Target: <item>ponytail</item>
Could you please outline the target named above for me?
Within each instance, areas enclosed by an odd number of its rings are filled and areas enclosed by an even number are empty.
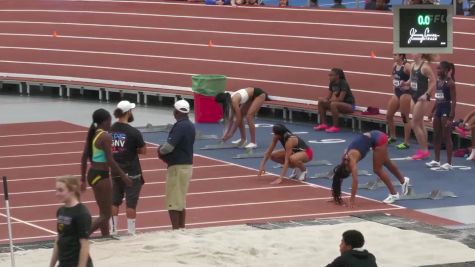
[[[291,136],[292,132],[284,125],[282,124],[275,124],[272,130],[274,134],[281,136],[285,136],[285,134],[290,134]]]
[[[227,92],[222,92],[224,93],[218,93],[215,97],[215,101],[221,104],[223,108],[225,122],[230,119],[231,114],[233,113],[231,111],[232,107],[232,103],[231,94]]]
[[[89,128],[87,138],[87,143],[89,150],[88,158],[92,161],[93,140],[96,132],[100,124],[109,119],[111,119],[111,115],[110,114],[107,110],[103,109],[98,109],[93,113],[92,117],[93,121]]]
[[[347,178],[350,174],[350,173],[347,169],[346,164],[341,164],[336,166],[333,170],[334,176],[333,174],[332,185],[332,195],[334,200],[336,204],[342,204],[341,193],[341,188],[343,179]]]
[[[346,80],[346,77],[343,70],[340,68],[332,68],[331,71],[335,73],[339,78],[341,80]]]

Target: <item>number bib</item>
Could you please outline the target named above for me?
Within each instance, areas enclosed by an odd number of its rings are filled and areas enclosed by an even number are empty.
[[[410,86],[411,84],[411,88],[413,91],[417,91],[418,89],[418,85],[417,81],[411,81]]]
[[[393,86],[395,87],[399,87],[400,86],[400,82],[402,81],[395,79],[393,81]]]
[[[438,90],[438,91],[435,92],[435,99],[438,100],[444,100],[445,98],[443,91]]]

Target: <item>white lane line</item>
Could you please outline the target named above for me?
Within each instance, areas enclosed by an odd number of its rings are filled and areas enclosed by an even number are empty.
[[[55,234],[57,233],[48,229],[34,224],[27,221],[22,220],[14,217],[12,216],[10,216],[10,219],[19,223],[24,224],[25,224],[34,228],[41,230],[48,232],[47,233]],[[0,212],[0,216],[7,218],[7,216],[5,214],[1,213]]]
[[[18,238],[14,237],[13,240],[16,241],[30,240],[41,239],[50,239],[57,236],[57,234],[53,235],[47,235],[41,236],[23,237]],[[9,239],[0,239],[0,242],[4,242],[9,241]]]
[[[82,140],[80,141],[74,141],[60,142],[56,142],[38,143],[25,144],[9,145],[1,145],[0,148],[18,147],[33,146],[51,145],[69,144],[76,143],[83,143],[86,141]]]
[[[81,131],[73,131],[55,132],[51,132],[37,133],[23,134],[5,135],[0,135],[0,138],[5,138],[18,137],[37,136],[52,135],[67,134],[86,133],[88,132],[83,130]]]
[[[81,151],[76,151],[74,152],[62,152],[52,153],[34,154],[14,155],[8,156],[0,156],[0,159],[5,158],[15,158],[30,157],[45,156],[62,155],[76,154],[80,154],[83,152]]]
[[[278,20],[249,19],[239,18],[220,17],[200,16],[173,15],[159,14],[145,13],[123,12],[98,11],[82,10],[53,10],[31,9],[18,10],[16,9],[2,9],[0,12],[11,13],[32,13],[37,14],[41,13],[66,14],[81,14],[104,15],[117,15],[124,19],[122,16],[158,17],[177,19],[203,20],[220,21],[224,21],[262,23],[281,24],[304,25],[314,25],[336,27],[349,27],[353,28],[376,29],[392,30],[393,27],[382,26],[366,25],[353,24],[335,23],[313,22],[298,21]]]

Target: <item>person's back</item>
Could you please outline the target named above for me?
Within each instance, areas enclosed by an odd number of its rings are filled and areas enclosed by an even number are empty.
[[[377,267],[375,256],[366,250],[354,249],[353,250],[344,252],[341,256],[335,259],[331,264],[327,265],[327,267]]]

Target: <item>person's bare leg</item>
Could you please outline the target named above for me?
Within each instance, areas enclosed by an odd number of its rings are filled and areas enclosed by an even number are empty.
[[[440,153],[442,141],[442,135],[441,130],[442,132],[441,123],[441,118],[435,117],[433,119],[433,126],[434,130],[433,132],[433,136],[434,142],[433,140],[434,150],[434,160],[438,162],[440,162]]]
[[[402,184],[406,181],[405,180],[403,176],[400,172],[396,165],[392,162],[389,156],[387,149],[387,145],[383,146],[380,146],[375,149],[376,154],[373,155],[379,157],[384,157],[384,165],[390,172],[392,174],[396,177],[401,184]]]
[[[183,209],[183,211],[181,211],[180,216],[180,228],[183,228],[181,229],[185,228],[186,214],[186,209]]]
[[[441,124],[440,126],[442,134],[441,137],[441,141],[444,140],[445,142],[446,151],[447,155],[447,162],[452,165],[452,161],[453,143],[451,134],[452,130],[451,124],[449,124],[448,119],[447,117],[443,117],[442,119],[441,117]]]
[[[385,161],[387,154],[387,146],[385,145],[386,146],[381,146],[374,149],[373,154],[373,170],[376,175],[380,178],[387,187],[391,194],[394,195],[397,193],[393,185],[392,184],[388,175],[383,169],[383,165]]]
[[[390,99],[388,105],[387,113],[386,115],[386,119],[388,124],[389,132],[389,136],[394,139],[397,139],[396,128],[394,121],[394,115],[399,108],[399,99],[397,96],[393,95]]]
[[[181,216],[180,211],[173,210],[169,210],[169,215],[172,226],[172,229],[175,230],[179,229],[181,225]]]
[[[285,162],[285,150],[281,149],[283,150],[279,150],[272,152],[270,159],[275,162],[280,164],[284,164]]]
[[[304,152],[299,152],[292,154],[290,157],[290,163],[301,171],[303,172],[306,171],[305,162],[306,164],[309,160],[307,154]]]
[[[328,101],[321,99],[318,103],[318,109],[320,120],[320,124],[327,124],[326,116],[326,112],[330,107],[330,105]]]
[[[261,94],[261,95],[254,99],[250,105],[250,106],[247,112],[246,117],[249,128],[250,133],[251,143],[256,143],[256,134],[255,129],[254,118],[257,113],[265,101],[266,97],[266,95],[265,94]]]
[[[89,233],[90,234],[94,233],[99,228],[103,237],[107,237],[110,236],[109,229],[109,220],[111,216],[112,210],[112,197],[111,184],[108,179],[103,179],[98,182],[94,185],[93,190],[95,197],[99,210],[99,217],[92,222],[91,227]]]
[[[339,115],[340,113],[347,114],[348,114],[353,112],[353,108],[352,105],[342,102],[333,102],[330,104],[330,108],[332,115],[333,125],[334,127],[338,127],[338,123]]]
[[[418,101],[414,106],[412,123],[412,127],[414,132],[416,136],[416,138],[420,146],[423,151],[427,151],[428,149],[427,133],[426,128],[424,124],[423,118],[426,110],[427,110],[428,103],[425,101]]]
[[[403,118],[405,118],[405,123],[403,120],[404,126],[404,144],[409,145],[412,127],[411,126],[411,122],[409,116],[411,112],[411,105],[412,97],[408,94],[404,94],[400,97],[399,102],[399,109]]]

